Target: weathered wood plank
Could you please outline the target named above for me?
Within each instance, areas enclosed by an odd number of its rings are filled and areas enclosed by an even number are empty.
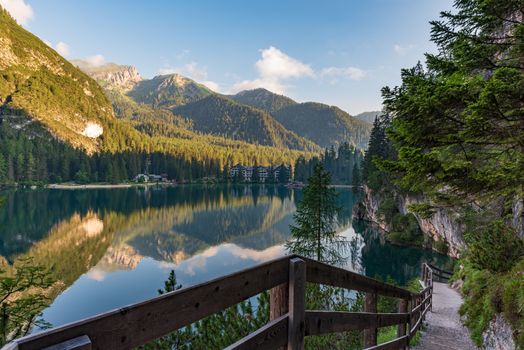
[[[226,348],[226,350],[272,350],[287,345],[288,329],[288,315],[286,314],[270,322],[253,333],[252,333]]]
[[[270,301],[269,319],[274,320],[288,313],[289,301],[288,303],[289,294],[288,296],[289,290],[287,280],[286,283],[277,286],[271,289],[269,293]]]
[[[351,330],[361,330],[373,328],[379,328],[408,322],[408,313],[397,314],[379,313],[369,313],[365,312],[359,313],[346,312],[328,311],[306,311],[306,336],[326,334],[327,333],[343,332]]]
[[[283,257],[239,272],[188,288],[165,294],[155,298],[60,327],[48,331],[22,338],[17,341],[19,350],[35,350],[50,346],[79,336],[86,335],[91,339],[93,349],[129,349],[143,344],[226,308],[268,289],[288,281],[289,271],[289,257]]]
[[[450,276],[453,274],[453,273],[439,268],[431,264],[427,263],[428,267],[435,272],[435,271],[441,273],[446,274]]]
[[[306,276],[306,268],[305,261],[299,258],[290,258],[289,275],[289,315],[288,338],[288,350],[301,350],[304,348],[305,326],[305,298]]]
[[[365,298],[364,311],[369,313],[376,314],[377,312],[377,302],[378,297],[376,293],[366,293]],[[364,331],[364,346],[367,347],[373,346],[377,344],[378,331],[377,327],[372,327],[374,328],[369,328]]]
[[[310,282],[334,286],[340,287],[353,290],[376,293],[380,295],[408,299],[414,294],[407,290],[378,281],[341,268],[335,267],[309,259],[305,258],[307,266],[307,281]]]
[[[398,338],[391,341],[367,348],[364,350],[395,350],[402,349],[408,346],[409,340],[407,336],[403,336],[403,337]]]
[[[83,336],[68,340],[64,342],[48,347],[41,349],[44,350],[90,350],[92,349],[92,345],[90,340],[88,336],[84,335]]]
[[[401,299],[399,303],[398,312],[401,314],[406,314],[406,316],[407,316],[408,308],[408,301],[404,299]],[[406,317],[406,321],[398,325],[397,330],[397,336],[400,337],[406,335],[406,322],[407,324],[409,318],[408,317]]]
[[[412,337],[419,328],[421,326],[422,318],[420,317],[419,316],[414,326],[411,328],[410,333],[410,338]]]

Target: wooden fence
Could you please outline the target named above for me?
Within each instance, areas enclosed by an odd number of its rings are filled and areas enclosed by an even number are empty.
[[[146,343],[270,289],[270,321],[264,326],[228,347],[227,349],[302,349],[305,337],[352,330],[363,330],[365,349],[403,349],[407,347],[411,338],[420,327],[425,315],[432,306],[432,284],[434,268],[424,263],[422,267],[421,285],[423,289],[419,294],[366,277],[350,271],[298,256],[292,255],[267,262],[224,277],[162,295],[152,299],[19,339],[5,346],[2,350],[24,350],[45,349],[49,350],[130,349]],[[334,286],[365,293],[365,312],[345,312],[305,310],[305,294],[306,282]],[[391,297],[400,299],[398,313],[377,313],[377,296]],[[396,339],[377,345],[377,329],[386,326],[398,326]],[[444,274],[439,268],[438,274]]]

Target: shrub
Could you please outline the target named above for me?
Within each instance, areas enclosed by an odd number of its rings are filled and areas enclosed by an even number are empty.
[[[518,236],[516,230],[508,226],[501,220],[497,220],[479,229],[468,232],[465,236],[469,248],[467,254],[468,260],[474,268],[481,270],[486,269],[492,272],[504,272],[509,270],[515,265],[518,260],[524,256],[524,240]]]
[[[439,239],[433,242],[433,249],[438,252],[445,255],[448,253],[449,247],[449,246],[446,240],[444,239]]]
[[[392,230],[387,237],[392,241],[396,243],[410,245],[421,246],[424,242],[424,236],[419,226],[415,216],[410,213],[405,215],[400,213],[398,213],[393,216],[392,223]]]

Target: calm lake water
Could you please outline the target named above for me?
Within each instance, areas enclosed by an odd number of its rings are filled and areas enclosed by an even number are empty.
[[[51,268],[53,275],[59,282],[55,285],[52,304],[43,312],[43,319],[57,326],[155,296],[173,268],[176,272],[178,282],[186,287],[281,256],[286,253],[283,243],[290,237],[289,227],[302,191],[275,186],[189,186],[86,190],[20,190],[0,193],[7,198],[5,205],[0,208],[0,254],[9,265],[21,258],[32,256],[35,261]],[[386,278],[390,276],[401,284],[419,275],[421,261],[431,261],[434,265],[445,266],[451,262],[448,258],[427,250],[394,246],[385,242],[375,230],[362,223],[352,224],[351,209],[357,198],[350,190],[339,189],[339,200],[343,209],[338,221],[338,231],[352,241],[346,268],[374,277]]]

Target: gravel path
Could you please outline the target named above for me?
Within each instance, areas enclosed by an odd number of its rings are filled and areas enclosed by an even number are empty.
[[[433,311],[426,314],[426,327],[422,334],[420,343],[412,349],[421,350],[449,350],[453,349],[460,350],[472,350],[479,349],[473,343],[470,338],[469,331],[460,321],[460,317],[458,311],[462,303],[462,299],[459,293],[451,288],[445,283],[434,282],[433,297]]]

